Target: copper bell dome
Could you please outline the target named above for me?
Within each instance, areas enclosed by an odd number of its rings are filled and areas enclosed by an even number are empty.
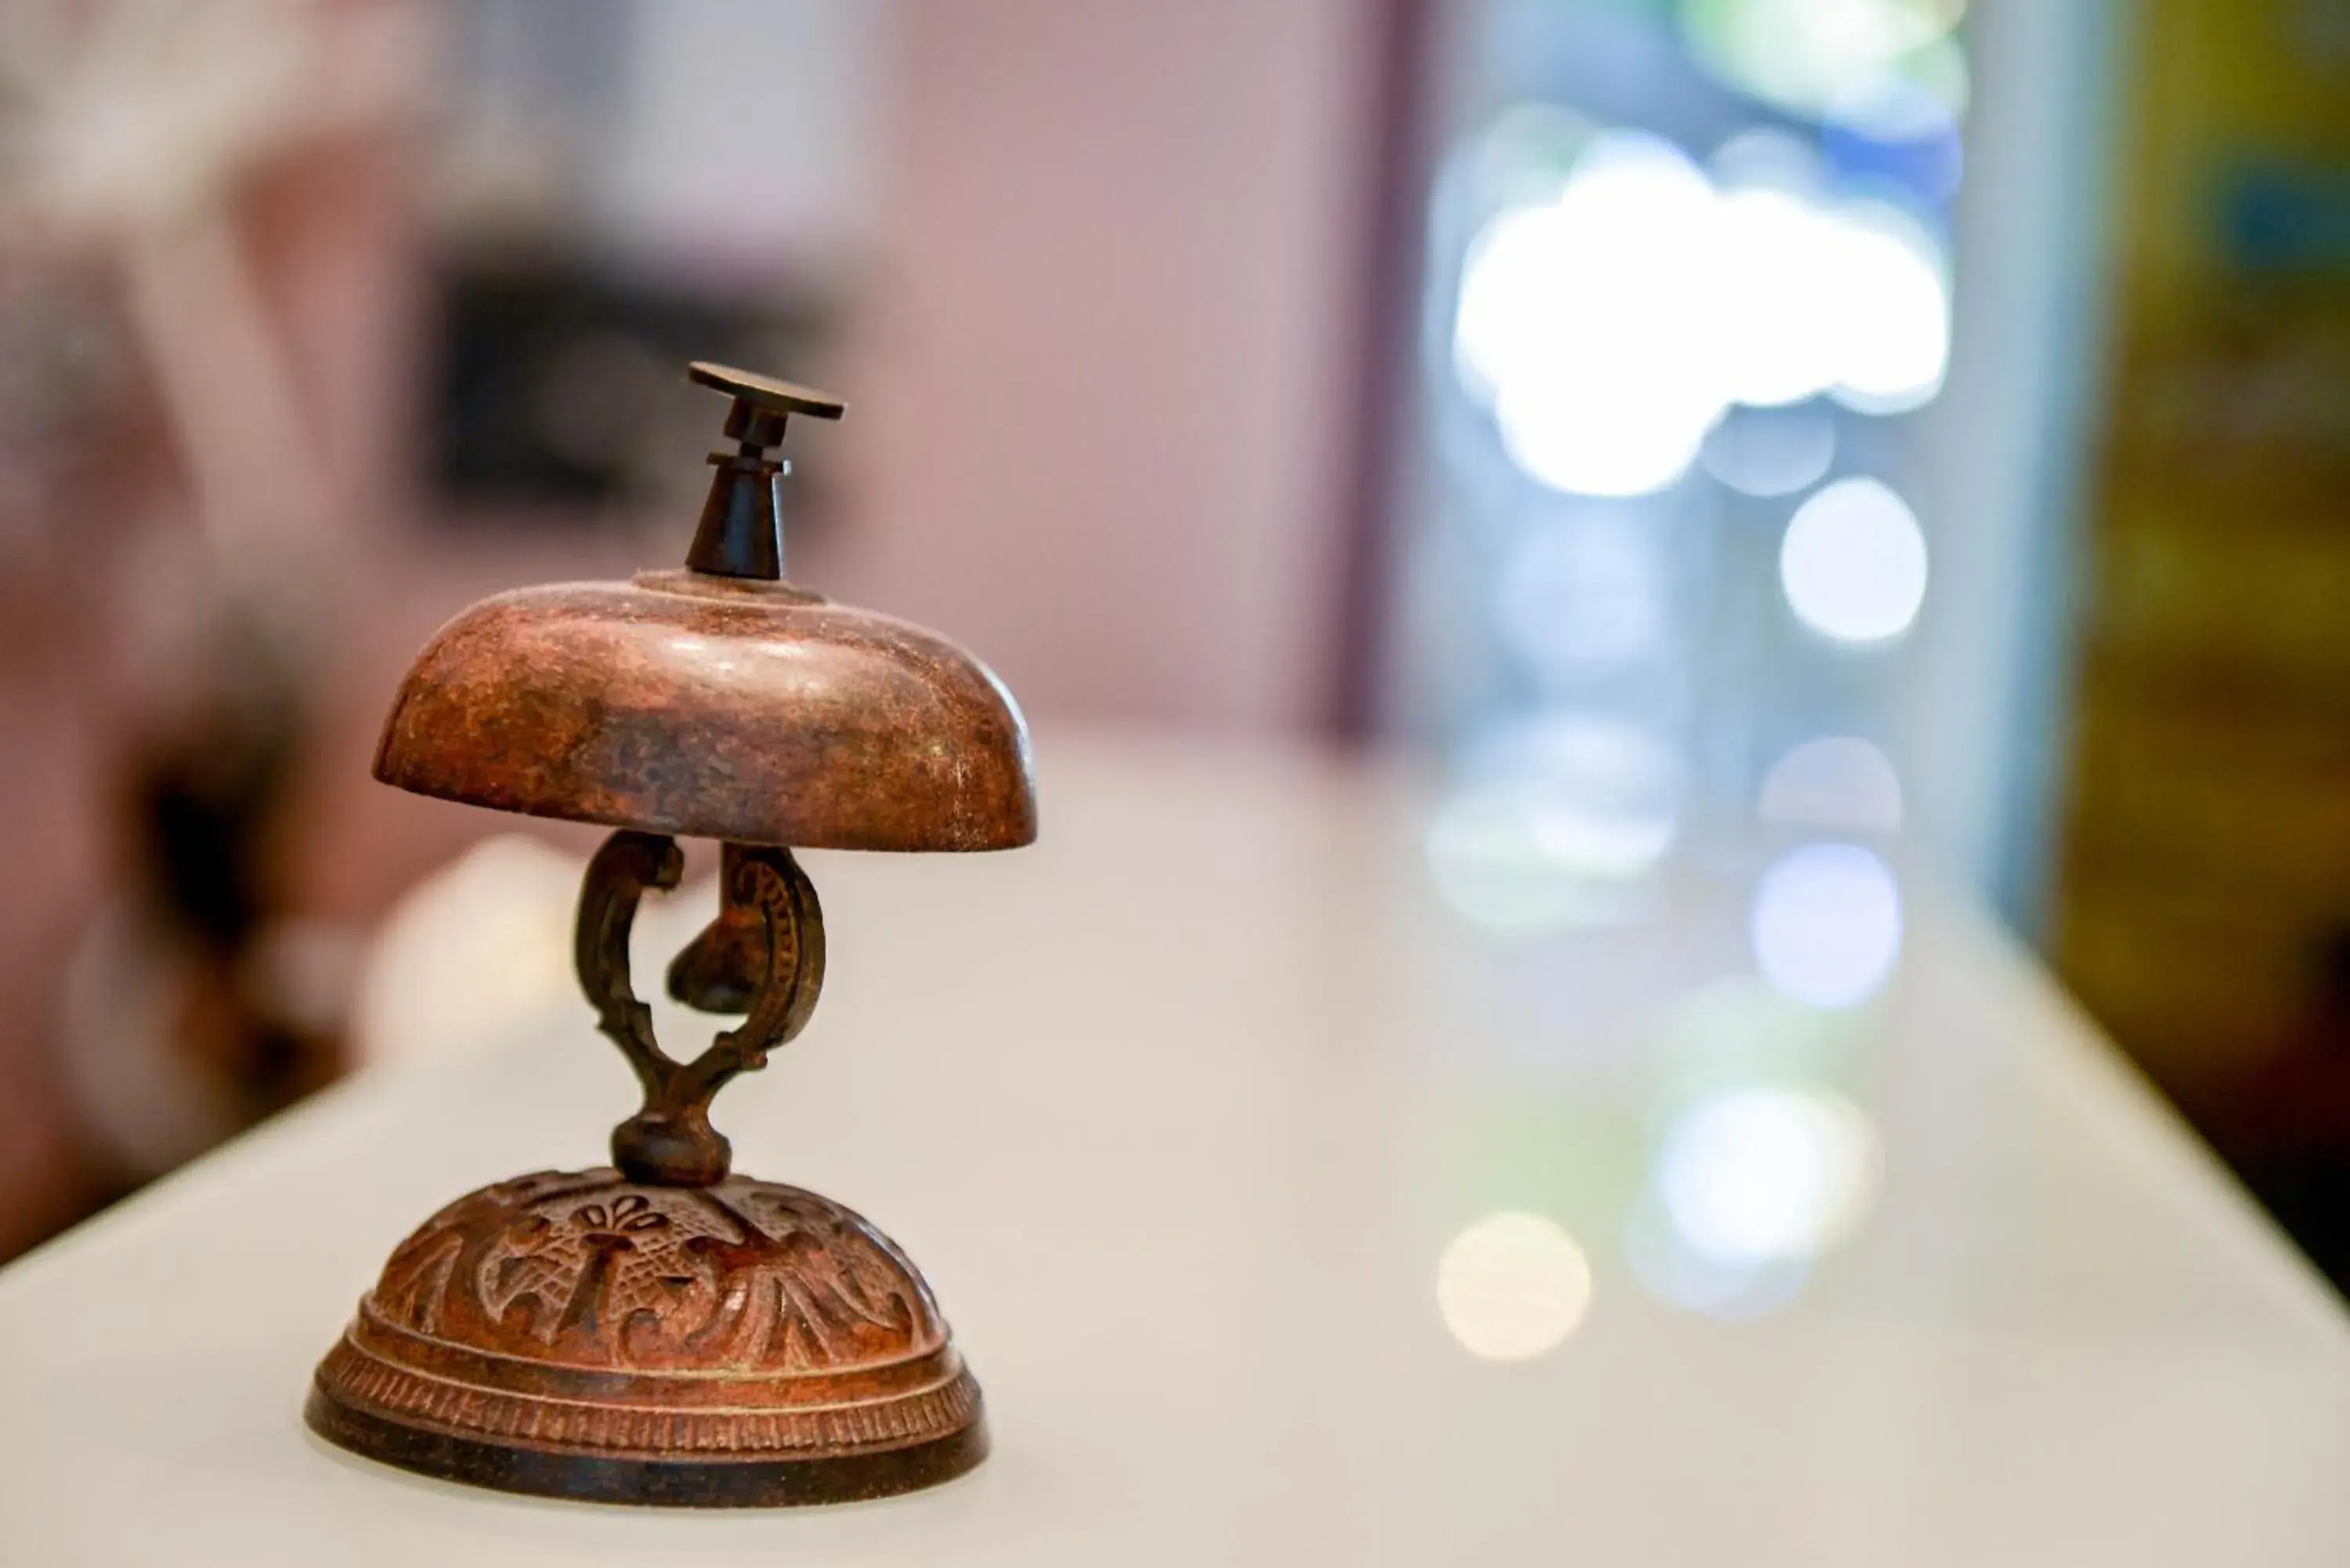
[[[400,1245],[317,1376],[307,1416],[328,1440],[387,1463],[476,1485],[594,1501],[691,1506],[755,1506],[870,1498],[935,1483],[971,1469],[987,1450],[979,1392],[920,1271],[879,1230],[829,1198],[738,1175],[707,1111],[716,1091],[806,1025],[824,975],[822,909],[793,847],[963,852],[1031,843],[1037,822],[1025,726],[1011,696],[975,658],[920,627],[829,602],[784,580],[777,446],[791,414],[837,420],[845,406],[824,393],[715,365],[694,364],[689,377],[733,399],[712,487],[685,569],[643,572],[630,582],[517,589],[472,606],[434,636],[400,687],[376,758],[378,778],[424,795],[617,827],[588,867],[574,955],[583,990],[643,1085],[644,1106],[612,1133],[612,1167],[521,1177],[460,1198]],[[677,835],[723,841],[720,912],[668,969],[671,994],[702,1011],[748,1015],[690,1062],[664,1053],[629,974],[629,937],[642,892],[674,888],[683,867]]]
[[[916,851],[987,850],[1027,845],[1036,833],[1025,728],[1013,699],[985,667],[944,638],[890,617],[837,605],[784,581],[775,488],[785,468],[768,455],[792,413],[837,421],[845,405],[820,392],[715,366],[694,364],[691,379],[736,397],[725,431],[741,449],[710,458],[719,470],[685,568],[641,572],[629,583],[551,585],[518,589],[478,602],[442,628],[419,657],[395,701],[375,763],[378,779],[414,792],[513,812],[730,841],[812,847]]]

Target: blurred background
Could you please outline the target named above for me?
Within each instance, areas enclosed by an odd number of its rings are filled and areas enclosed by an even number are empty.
[[[1669,878],[1762,832],[1778,847],[1753,895],[1756,964],[1798,1004],[1851,1009],[1882,984],[1901,940],[1896,867],[1920,867],[1993,909],[2171,1096],[2337,1280],[2350,1273],[2350,0],[15,0],[0,11],[0,1256],[7,1256],[367,1060],[493,1040],[514,1012],[565,992],[580,834],[409,797],[369,781],[374,733],[406,661],[442,619],[494,588],[669,563],[683,551],[719,408],[679,379],[687,358],[729,360],[843,391],[853,415],[791,443],[794,576],[951,631],[994,664],[1044,731],[1110,727],[1404,754],[1441,783],[1424,843],[1430,888],[1471,924],[1511,934],[1638,923]]]

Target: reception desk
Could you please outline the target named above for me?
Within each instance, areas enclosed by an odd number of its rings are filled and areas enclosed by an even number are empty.
[[[49,1565],[1017,1564],[1021,1568],[1336,1564],[2312,1564],[2350,1563],[2350,1324],[2331,1292],[2024,955],[1885,846],[1695,824],[1652,882],[1563,890],[1505,834],[1429,841],[1430,797],[1409,779],[1282,751],[1044,736],[1044,838],[1035,849],[984,857],[813,855],[836,959],[814,1026],[718,1107],[742,1168],[837,1195],[920,1257],[985,1392],[995,1450],[975,1473],[926,1494],[825,1511],[681,1514],[515,1499],[408,1477],[322,1445],[299,1418],[310,1374],[390,1245],[442,1201],[500,1175],[601,1160],[605,1130],[634,1106],[626,1068],[570,996],[487,1044],[413,1046],[0,1272],[0,1563]],[[709,1027],[669,1012],[664,1037]]]

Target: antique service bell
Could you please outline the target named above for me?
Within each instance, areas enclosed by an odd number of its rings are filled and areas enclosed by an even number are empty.
[[[893,1242],[858,1215],[816,1193],[731,1173],[729,1142],[708,1120],[714,1093],[800,1033],[815,1005],[825,965],[822,912],[794,847],[970,852],[1030,844],[1036,814],[1025,725],[1009,692],[970,654],[925,629],[825,599],[784,579],[776,447],[793,413],[836,421],[845,405],[818,391],[699,362],[689,379],[733,397],[713,481],[684,569],[506,592],[469,607],[432,638],[399,691],[374,765],[378,779],[429,796],[616,827],[587,868],[578,908],[575,963],[588,1002],[643,1085],[644,1106],[612,1133],[612,1168],[523,1176],[459,1198],[400,1245],[315,1376],[307,1419],[332,1443],[411,1470],[507,1490],[598,1501],[687,1506],[764,1506],[866,1499],[916,1489],[963,1473],[987,1450],[979,1391],[919,1270]],[[668,969],[670,994],[695,1009],[747,1016],[690,1062],[665,1054],[630,981],[628,938],[641,893],[677,886],[681,835],[722,841],[721,911]]]

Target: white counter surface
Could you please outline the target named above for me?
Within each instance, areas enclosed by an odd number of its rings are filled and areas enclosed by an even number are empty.
[[[1409,796],[1329,767],[1246,751],[1050,743],[1040,748],[1047,837],[1034,850],[980,858],[808,856],[827,906],[832,971],[808,1033],[718,1103],[742,1168],[837,1195],[889,1231],[925,1268],[986,1391],[996,1450],[975,1474],[929,1494],[829,1511],[683,1515],[514,1499],[406,1477],[322,1446],[298,1418],[308,1376],[393,1242],[449,1197],[515,1171],[597,1162],[631,1086],[576,1002],[501,1045],[378,1068],[0,1272],[0,1564],[130,1566],[1018,1563],[1023,1568],[1305,1564],[2079,1565],[2350,1564],[2350,1327],[2334,1297],[2025,959],[1904,874],[1899,969],[1870,1003],[1825,1014],[1778,999],[1749,951],[1752,889],[1787,837],[1703,851],[1636,923],[1497,937],[1433,898]]]

